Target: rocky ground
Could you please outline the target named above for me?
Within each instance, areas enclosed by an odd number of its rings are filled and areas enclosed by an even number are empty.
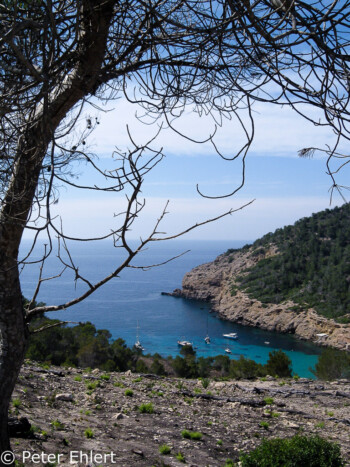
[[[40,368],[28,361],[22,370],[15,392],[11,411],[13,416],[26,417],[31,424],[31,435],[27,438],[13,436],[12,445],[19,465],[102,465],[123,467],[144,466],[224,466],[228,458],[237,462],[242,451],[249,451],[259,444],[263,438],[280,437],[290,437],[298,433],[305,435],[314,434],[339,443],[345,459],[350,460],[350,382],[344,380],[328,383],[304,379],[296,380],[278,380],[271,377],[254,381],[201,381],[133,374],[131,372],[106,374],[97,370],[90,372],[78,369]],[[201,433],[201,439],[190,439],[182,437],[183,430]],[[164,444],[172,450],[167,454],[159,452]]]
[[[247,269],[253,266],[262,259],[278,254],[277,248],[272,245],[262,254],[256,254],[254,247],[229,254],[220,255],[212,262],[201,265],[193,269],[184,276],[182,283],[182,289],[177,289],[170,295],[199,300],[210,301],[212,309],[222,318],[242,324],[284,333],[291,333],[302,339],[309,340],[322,345],[334,347],[343,350],[350,350],[350,325],[340,324],[331,319],[327,319],[317,314],[313,308],[303,308],[289,300],[279,304],[263,304],[259,300],[249,297],[247,293],[237,289],[236,277],[246,273]],[[231,293],[232,287],[235,288],[235,294]]]

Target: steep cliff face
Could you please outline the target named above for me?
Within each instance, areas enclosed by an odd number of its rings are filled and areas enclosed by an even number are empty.
[[[344,350],[350,350],[350,326],[337,323],[331,319],[327,319],[317,314],[315,310],[297,305],[290,300],[277,304],[267,304],[250,297],[243,291],[239,290],[236,283],[236,278],[245,274],[248,268],[253,266],[262,259],[279,254],[276,245],[271,245],[263,254],[257,255],[254,248],[236,251],[233,255],[222,254],[212,262],[198,266],[184,276],[182,283],[182,289],[176,289],[172,295],[192,299],[210,301],[213,311],[217,312],[221,317],[237,323],[285,333],[291,333],[303,339]]]

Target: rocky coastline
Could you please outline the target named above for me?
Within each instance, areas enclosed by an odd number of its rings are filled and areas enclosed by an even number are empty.
[[[321,316],[312,308],[303,308],[290,301],[286,301],[280,304],[264,304],[256,299],[250,298],[248,294],[238,289],[232,294],[232,287],[235,287],[235,278],[262,259],[278,254],[277,248],[272,244],[262,255],[257,255],[253,248],[236,251],[233,255],[223,254],[219,256],[212,262],[201,265],[193,269],[184,276],[181,289],[176,289],[169,295],[190,299],[200,300],[210,302],[212,311],[217,313],[221,318],[244,325],[262,328],[267,330],[293,334],[300,339],[308,340],[323,346],[327,346],[342,350],[350,350],[350,325],[340,324],[333,320]]]

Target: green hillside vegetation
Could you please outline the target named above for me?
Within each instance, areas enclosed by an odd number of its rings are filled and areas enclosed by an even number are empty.
[[[107,330],[97,330],[92,323],[89,322],[72,327],[62,326],[52,327],[30,336],[29,345],[26,356],[27,358],[48,364],[81,367],[100,368],[107,371],[125,371],[129,369],[135,369],[138,354],[136,350],[128,348],[123,339],[117,339],[111,342],[111,333]],[[52,326],[59,321],[46,318],[41,318],[34,321],[32,329],[38,329],[45,326]]]
[[[289,299],[296,303],[295,311],[302,310],[306,307],[312,307],[320,314],[326,317],[335,319],[339,322],[350,323],[350,204],[346,203],[341,207],[323,211],[306,218],[301,219],[292,226],[278,229],[273,233],[269,233],[256,241],[251,246],[247,245],[242,250],[252,248],[255,255],[264,255],[271,244],[276,245],[279,251],[278,255],[262,259],[253,267],[237,277],[232,287],[232,294],[236,293],[237,287],[264,303],[273,303],[277,304]],[[225,253],[231,262],[237,250],[229,250]]]

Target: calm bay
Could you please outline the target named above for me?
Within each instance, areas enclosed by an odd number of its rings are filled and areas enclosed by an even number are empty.
[[[321,349],[313,344],[298,340],[293,336],[280,334],[243,326],[219,319],[210,310],[210,304],[161,295],[162,292],[171,292],[176,288],[180,288],[183,275],[197,265],[211,261],[229,248],[237,248],[245,245],[246,241],[183,241],[153,243],[135,259],[134,266],[143,267],[161,263],[188,250],[191,250],[182,256],[158,267],[152,267],[145,270],[129,268],[84,301],[65,311],[50,313],[48,317],[77,322],[91,321],[98,329],[108,329],[114,339],[121,337],[126,341],[127,345],[132,346],[136,340],[137,322],[139,326],[139,336],[146,353],[158,353],[165,357],[169,355],[175,356],[179,354],[178,339],[185,339],[193,342],[198,356],[212,356],[225,353],[225,349],[228,345],[231,351],[230,358],[238,359],[241,354],[260,363],[266,363],[269,353],[273,350],[282,349],[292,360],[294,372],[303,377],[313,377],[308,367],[314,367]],[[79,268],[79,273],[85,276],[92,283],[101,279],[106,273],[110,273],[125,256],[121,248],[113,248],[110,242],[105,241],[88,245],[84,243],[73,243],[70,249],[74,262]],[[86,285],[74,281],[74,274],[70,271],[66,271],[60,278],[44,282],[37,299],[51,305],[61,304],[87,290]],[[37,282],[40,264],[25,265],[21,275],[22,294],[27,298],[31,298]],[[46,262],[43,272],[43,277],[53,277],[62,271],[63,266],[57,258],[57,251]],[[43,244],[39,243],[30,259],[39,259],[43,252]],[[239,338],[234,341],[223,338],[223,333],[237,332]],[[29,240],[24,240],[20,254],[24,255],[30,244]],[[207,345],[204,341],[207,330],[211,338],[211,344]]]

